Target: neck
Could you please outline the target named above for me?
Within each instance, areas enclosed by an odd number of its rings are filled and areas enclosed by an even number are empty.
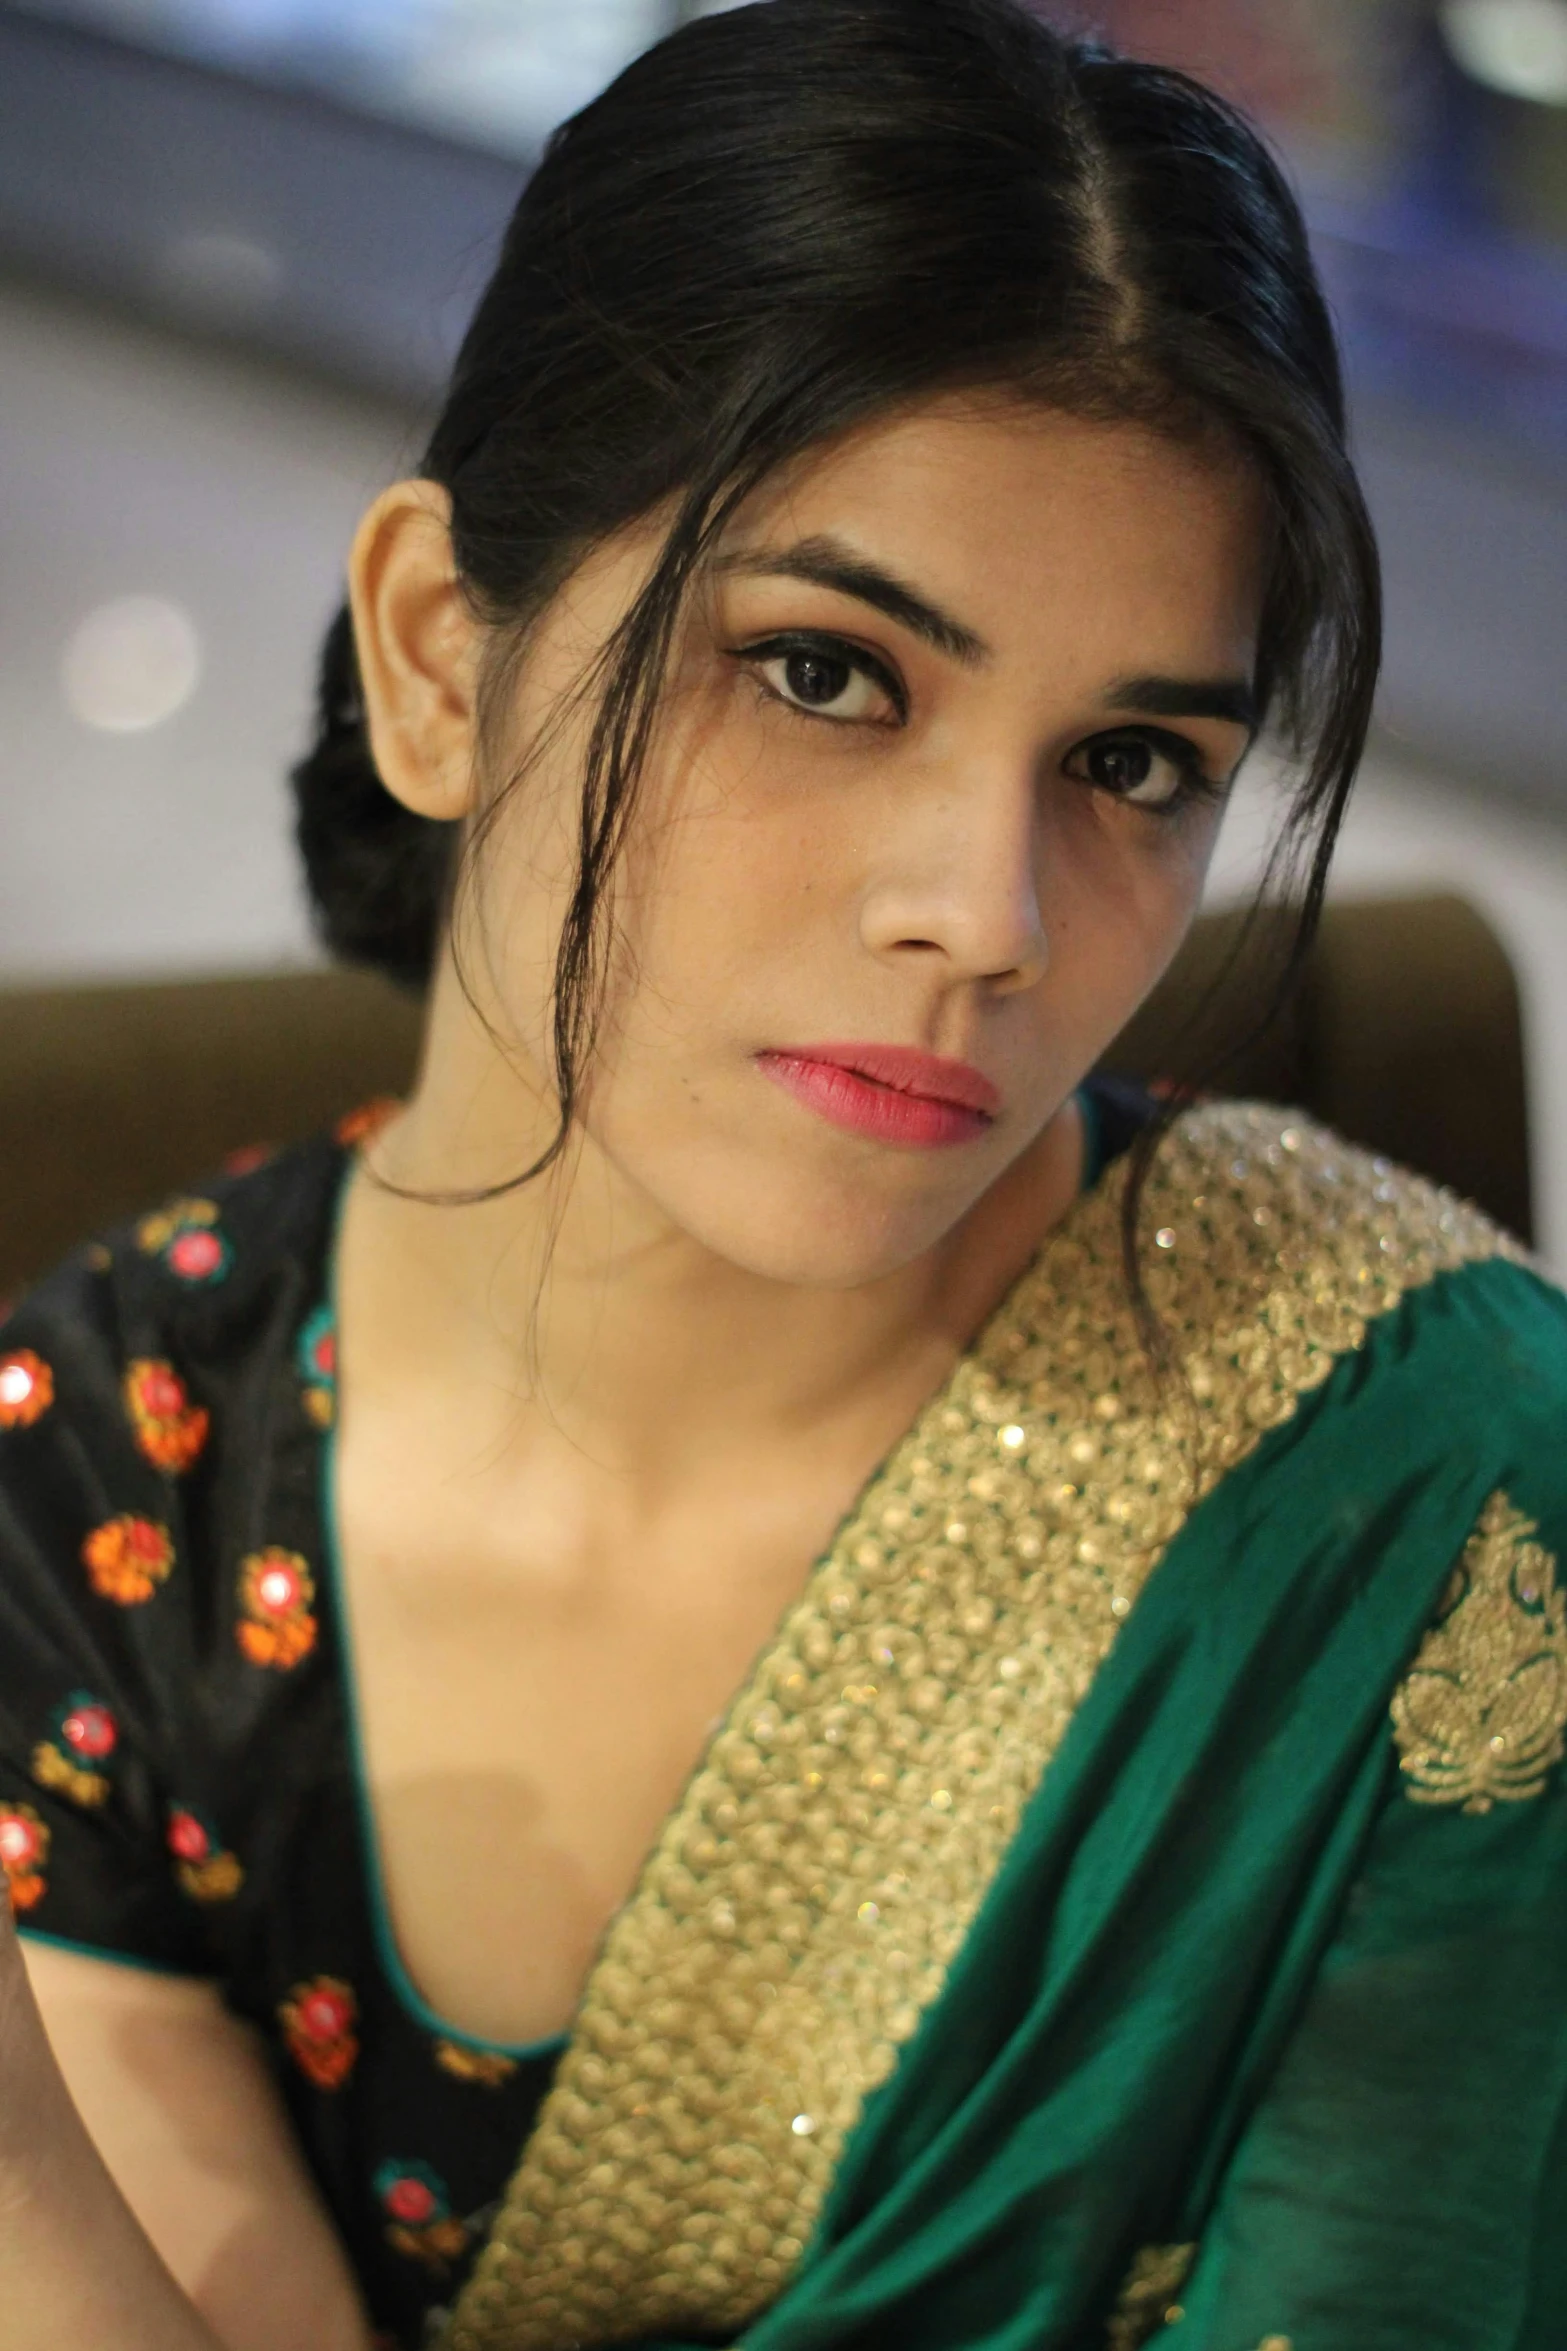
[[[434,1004],[426,1063],[411,1104],[379,1136],[354,1180],[344,1251],[358,1268],[354,1298],[377,1343],[355,1345],[356,1361],[415,1365],[451,1392],[500,1394],[516,1431],[538,1416],[648,1494],[685,1483],[692,1466],[840,1433],[851,1453],[884,1442],[933,1393],[1079,1189],[1082,1121],[1071,1101],[954,1228],[913,1261],[852,1289],[815,1287],[771,1279],[721,1257],[681,1230],[627,1183],[580,1130],[544,1176],[469,1205],[406,1197],[472,1191],[506,1181],[542,1153],[555,1129],[548,1090],[494,1050],[474,1052],[472,1011],[443,988]]]

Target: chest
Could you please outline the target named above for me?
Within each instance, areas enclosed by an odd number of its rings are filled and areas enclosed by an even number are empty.
[[[644,1859],[712,1733],[810,1572],[848,1498],[841,1482],[756,1480],[749,1495],[713,1495],[657,1525],[610,1521],[591,1536],[545,1477],[530,1507],[498,1507],[497,1483],[438,1475],[431,1461],[393,1473],[383,1444],[369,1425],[336,1461],[335,1499],[349,1668],[383,1900],[402,1962],[425,2001],[447,2022],[485,2038],[514,2044],[548,2037],[568,2024],[605,1925],[632,1890]]]

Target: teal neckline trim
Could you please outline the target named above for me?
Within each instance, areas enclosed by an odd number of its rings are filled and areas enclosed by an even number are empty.
[[[350,1619],[337,1530],[336,1491],[336,1394],[331,1424],[321,1433],[319,1510],[324,1554],[324,1575],[336,1626],[340,1683],[349,1748],[362,1859],[378,1963],[404,2011],[424,2032],[474,2052],[522,2062],[555,2058],[570,2038],[565,2032],[536,2042],[511,2044],[483,2039],[439,2016],[414,1985],[398,1946],[386,1897],[379,1842],[364,1755]],[[338,1243],[355,1158],[350,1151],[338,1185],[324,1299],[336,1331]]]

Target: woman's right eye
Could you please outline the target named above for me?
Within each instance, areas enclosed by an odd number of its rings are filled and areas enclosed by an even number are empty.
[[[747,648],[744,656],[771,695],[802,713],[836,722],[890,723],[903,716],[902,702],[883,673],[881,665],[855,647],[831,641],[777,640]]]

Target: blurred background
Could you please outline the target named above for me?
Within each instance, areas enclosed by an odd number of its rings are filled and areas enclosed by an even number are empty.
[[[312,667],[359,508],[410,457],[520,181],[546,133],[644,45],[701,6],[658,0],[0,0],[0,986],[290,969],[315,959],[289,845],[283,771],[304,736]],[[1506,947],[1522,998],[1538,1241],[1567,1264],[1567,0],[1107,0],[1050,12],[1192,68],[1242,100],[1272,131],[1303,194],[1349,355],[1359,453],[1388,563],[1389,647],[1379,724],[1338,869],[1342,899],[1459,890]],[[1238,809],[1212,884],[1219,903],[1246,891],[1266,828],[1266,779]]]

